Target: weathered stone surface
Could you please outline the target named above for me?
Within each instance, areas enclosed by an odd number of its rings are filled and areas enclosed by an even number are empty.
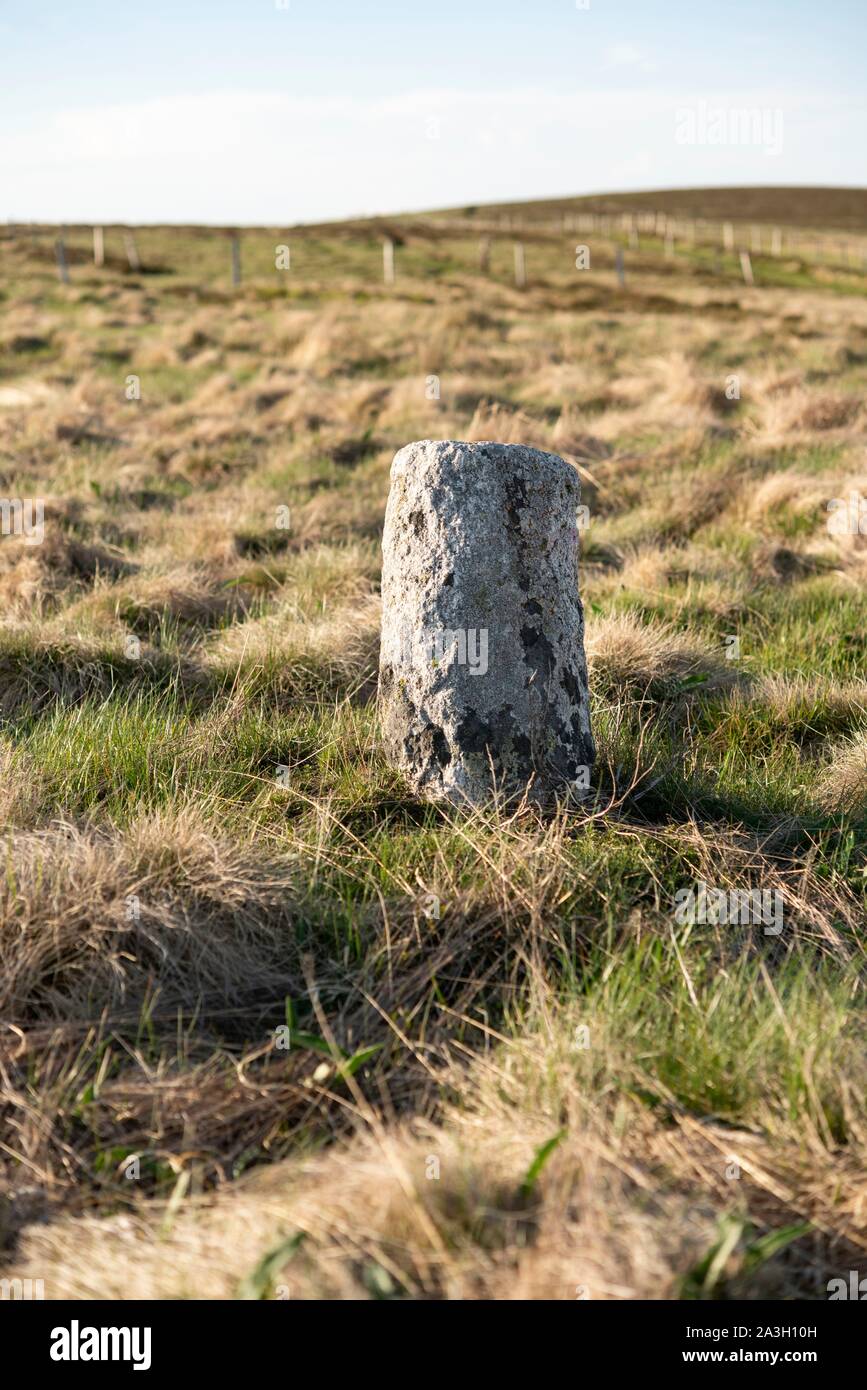
[[[579,478],[559,456],[516,445],[423,440],[401,449],[394,458],[383,539],[383,617],[379,685],[380,712],[391,757],[421,795],[479,805],[490,798],[494,782],[510,799],[530,787],[530,798],[543,804],[584,789],[595,752],[590,728],[582,613],[577,581]]]

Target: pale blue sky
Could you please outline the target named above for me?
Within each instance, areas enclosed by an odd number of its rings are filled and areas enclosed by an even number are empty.
[[[129,4],[122,0],[0,0],[0,218],[70,221],[191,221],[286,225],[294,221],[488,201],[646,188],[741,183],[867,184],[866,0],[690,0],[590,0],[587,10],[567,0],[298,0],[202,0]],[[762,122],[740,123],[736,112],[761,112]]]

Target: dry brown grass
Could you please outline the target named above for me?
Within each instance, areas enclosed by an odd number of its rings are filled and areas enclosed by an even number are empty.
[[[577,1063],[576,1022],[546,1009],[544,1018],[520,1040],[506,1042],[451,1077],[463,1096],[460,1108],[446,1109],[441,1122],[384,1127],[357,1113],[358,1132],[352,1142],[294,1164],[278,1164],[238,1189],[101,1220],[85,1217],[29,1228],[22,1242],[20,1277],[42,1277],[52,1297],[93,1299],[274,1297],[285,1299],[408,1297],[499,1300],[652,1299],[678,1297],[685,1277],[717,1239],[718,1216],[730,1203],[733,1170],[745,1201],[773,1227],[805,1219],[814,1227],[797,1260],[778,1258],[752,1282],[751,1296],[812,1297],[822,1288],[822,1268],[866,1261],[867,1238],[852,1248],[846,1234],[864,1196],[856,1156],[847,1156],[844,1189],[833,1201],[825,1184],[840,1165],[829,1163],[820,1134],[805,1134],[781,1164],[781,1148],[758,1133],[694,1118],[670,1104],[662,1122],[613,1082],[631,1072],[640,1088],[640,1067],[623,1055],[617,1040],[595,1036],[594,1047],[606,1049],[601,1074]],[[732,1297],[744,1293],[745,1251],[738,1247],[717,1276]],[[526,1184],[533,1157],[556,1137],[540,1189]],[[192,1150],[176,1182],[176,1194],[202,1174],[201,1154]],[[576,1087],[576,1069],[592,1084]],[[268,1256],[269,1274],[258,1273]]]
[[[734,685],[738,679],[737,667],[725,659],[724,652],[711,650],[698,634],[675,630],[660,624],[641,623],[630,613],[622,613],[589,625],[586,646],[589,666],[595,677],[608,690],[645,689],[655,683],[669,684],[674,688],[687,677],[705,676],[704,688],[718,689]]]
[[[161,1009],[209,998],[222,1002],[275,985],[291,931],[292,879],[282,870],[226,841],[220,844],[191,811],[144,816],[121,834],[64,824],[8,838],[5,850],[14,869],[3,883],[2,913],[18,927],[4,937],[0,953],[0,1007],[7,1021],[25,1025],[30,1019],[83,1020],[105,1008],[138,1014],[147,999],[159,999]]]
[[[819,792],[821,802],[831,813],[863,813],[867,805],[867,733],[861,733],[851,741],[833,750],[829,764],[823,771]]]

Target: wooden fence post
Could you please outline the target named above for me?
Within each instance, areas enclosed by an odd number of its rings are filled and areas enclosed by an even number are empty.
[[[104,234],[102,226],[93,226],[93,256],[94,264],[97,268],[104,266]]]
[[[124,233],[124,244],[129,266],[131,270],[137,273],[141,270],[141,262],[134,236],[131,230],[127,229]]]
[[[522,290],[526,285],[526,267],[524,246],[522,242],[514,242],[514,275],[516,287]]]
[[[385,284],[390,285],[394,283],[395,276],[394,257],[394,241],[389,237],[383,238],[383,278]]]
[[[63,237],[61,236],[55,240],[55,250],[59,277],[62,283],[68,285],[70,280]]]

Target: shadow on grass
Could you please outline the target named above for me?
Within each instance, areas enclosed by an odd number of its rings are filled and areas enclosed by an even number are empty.
[[[199,666],[157,649],[150,649],[139,659],[126,658],[113,652],[87,654],[74,644],[39,647],[25,640],[19,641],[6,638],[0,650],[0,719],[14,730],[26,730],[58,707],[72,708],[92,699],[107,699],[119,692],[137,693],[150,690],[156,694],[177,693],[194,708],[205,708],[214,695],[214,683]]]

